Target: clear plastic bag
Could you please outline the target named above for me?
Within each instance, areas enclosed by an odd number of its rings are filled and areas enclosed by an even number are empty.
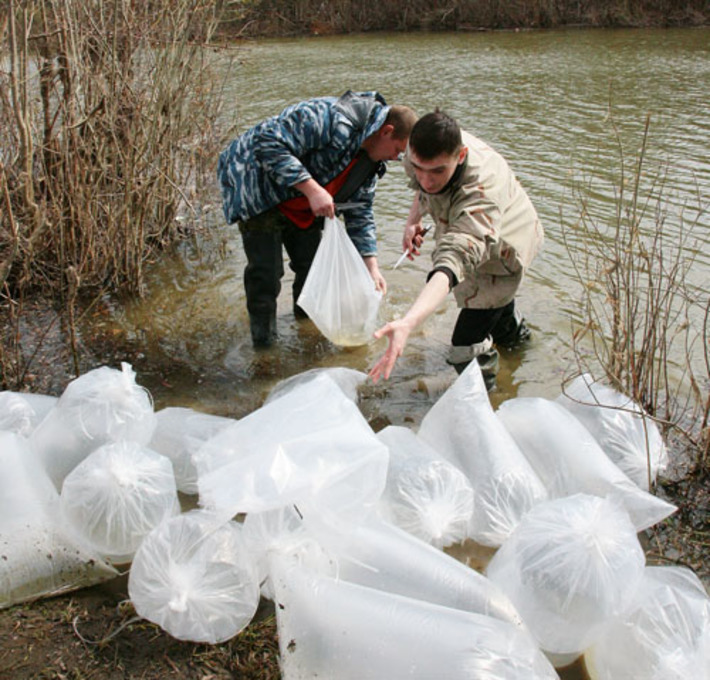
[[[516,443],[500,422],[491,405],[479,365],[473,360],[451,387],[443,394],[426,414],[417,434],[445,459],[457,466],[466,474],[474,490],[474,508],[468,532],[469,537],[483,545],[497,547],[503,542],[530,508],[548,497],[545,487]]]
[[[586,667],[592,680],[617,680],[621,678],[642,678],[646,680],[710,680],[710,600],[699,578],[687,568],[675,567],[647,567],[636,595],[634,606],[625,617],[610,622],[599,639],[585,654]]]
[[[49,475],[59,491],[67,474],[92,451],[107,442],[129,440],[145,445],[150,441],[155,425],[155,416],[151,399],[148,391],[136,384],[135,373],[129,364],[122,363],[121,371],[105,366],[92,370],[70,382],[54,406],[30,436],[31,445],[42,461]]]
[[[349,582],[455,609],[490,616],[524,629],[524,623],[505,593],[486,577],[450,556],[389,523],[372,518],[356,527],[346,536],[335,539],[333,535],[320,539],[337,564],[337,577]]]
[[[224,430],[204,444],[193,458],[197,470],[200,505],[231,517],[242,512],[258,512],[296,503],[302,513],[311,512],[336,522],[338,516],[355,521],[374,508],[385,486],[388,458],[388,448],[379,441],[358,408],[332,379],[323,373],[263,406]]]
[[[275,556],[271,567],[277,599],[276,611],[283,680],[304,680],[319,677],[335,680],[427,680],[444,677],[448,680],[553,680],[558,676],[530,635],[511,624],[488,616],[450,608],[325,576],[284,557]]]
[[[668,463],[668,454],[658,426],[651,418],[645,415],[643,409],[627,396],[603,384],[594,382],[587,373],[570,382],[556,401],[578,418],[594,437],[611,460],[633,481],[642,489],[648,491],[660,471],[664,470]]]
[[[128,584],[129,596],[139,616],[156,623],[176,639],[214,644],[227,640],[237,634],[251,622],[259,602],[259,587],[254,567],[241,538],[241,524],[231,521],[225,523],[207,512],[195,510],[167,520],[154,529],[141,544],[131,567]]]
[[[150,442],[149,447],[171,460],[178,490],[189,495],[198,494],[197,474],[192,457],[203,444],[222,430],[236,422],[234,419],[201,412],[190,408],[178,407],[167,407],[156,412],[156,427]]]
[[[601,635],[603,629],[613,618],[627,613],[634,599],[634,590],[641,578],[645,564],[645,556],[627,512],[621,505],[611,499],[581,494],[542,503],[531,510],[493,557],[486,570],[488,577],[506,593],[544,651],[559,655],[580,654]]]
[[[111,562],[118,564],[129,562],[145,536],[162,521],[179,513],[180,507],[171,463],[169,459],[135,442],[123,441],[103,445],[89,455],[65,479],[60,498],[62,513],[76,532],[85,537],[86,541]]]
[[[333,343],[342,346],[356,346],[366,344],[372,340],[372,335],[377,326],[377,318],[382,295],[375,287],[374,283],[361,256],[348,236],[343,224],[337,219],[326,218],[322,238],[297,303],[308,315],[321,332]]]
[[[441,457],[409,428],[397,426],[388,426],[377,434],[378,438],[389,448],[390,458],[386,486],[380,504],[380,513],[395,525],[439,549],[463,541],[466,537],[474,506],[474,492],[465,474],[458,468]]]
[[[0,544],[2,556],[0,560],[0,609],[22,602],[71,591],[115,578],[119,573],[59,522],[59,497],[53,484],[23,438],[14,433],[0,432]]]
[[[334,559],[306,525],[303,517],[293,504],[272,510],[249,513],[243,522],[243,536],[248,553],[256,567],[263,596],[270,600],[276,600],[270,575],[270,563],[274,555],[287,555],[303,564],[310,566],[320,573],[335,575],[336,569]]]
[[[314,368],[302,372],[280,381],[271,389],[265,402],[268,403],[301,385],[322,375],[326,375],[330,378],[342,389],[346,396],[354,402],[358,403],[358,389],[367,379],[367,374],[350,368],[336,366],[334,367]]]
[[[603,496],[613,494],[623,503],[638,531],[648,528],[672,514],[677,508],[671,504],[642,490],[635,484],[609,459],[593,436],[575,416],[557,402],[537,397],[522,397],[508,400],[502,403],[497,412],[502,421],[547,487],[551,497],[562,497],[576,493],[582,493]]]
[[[58,400],[55,396],[7,391],[1,391],[0,396],[0,430],[11,431],[26,437],[30,435]]]

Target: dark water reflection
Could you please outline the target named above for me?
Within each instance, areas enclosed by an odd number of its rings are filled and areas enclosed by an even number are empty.
[[[592,208],[602,223],[611,221],[615,189],[607,182],[619,172],[618,145],[611,122],[629,159],[637,155],[647,115],[652,120],[648,157],[649,182],[658,168],[667,168],[664,195],[670,213],[664,227],[670,236],[695,224],[688,248],[697,258],[690,275],[697,290],[707,290],[710,256],[708,245],[710,177],[707,143],[710,126],[710,29],[613,31],[579,30],[549,32],[386,35],[270,41],[235,47],[230,55],[219,54],[230,105],[218,127],[242,129],[300,99],[355,89],[378,89],[392,103],[406,103],[422,114],[439,105],[458,118],[464,127],[491,143],[506,156],[530,194],[545,224],[546,247],[534,265],[520,295],[520,304],[535,334],[528,348],[503,355],[498,390],[490,395],[494,406],[513,396],[557,396],[563,376],[574,369],[570,324],[578,315],[574,302],[577,291],[562,233],[579,246],[584,234],[572,228],[579,213],[574,201],[575,187],[591,182]],[[134,349],[139,381],[150,389],[157,406],[181,405],[239,418],[258,407],[277,381],[313,367],[346,366],[366,372],[383,350],[383,343],[343,351],[324,340],[310,322],[298,323],[291,312],[289,275],[284,282],[278,321],[280,341],[275,349],[257,354],[251,347],[241,279],[244,259],[236,229],[224,226],[216,187],[208,223],[212,234],[185,245],[177,256],[152,268],[146,298],[114,309],[111,321]],[[417,427],[425,413],[456,377],[444,359],[457,310],[451,300],[414,335],[391,380],[363,390],[362,409],[376,428],[392,423]],[[425,279],[429,250],[416,262],[391,272],[400,251],[401,230],[411,199],[400,166],[394,163],[381,183],[376,203],[381,264],[390,290],[382,306],[383,320],[405,312]],[[563,677],[584,677],[578,668]]]

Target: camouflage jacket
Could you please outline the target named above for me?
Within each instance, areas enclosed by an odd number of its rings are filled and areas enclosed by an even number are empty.
[[[389,109],[382,97],[376,92],[353,93],[349,91],[340,97],[324,97],[308,100],[288,107],[279,114],[256,125],[231,142],[219,156],[218,175],[222,193],[224,214],[228,223],[246,220],[274,207],[283,201],[301,195],[293,186],[312,177],[323,186],[342,172],[358,153],[364,140],[383,126]],[[344,216],[348,233],[362,256],[376,254],[375,226],[372,206],[377,178],[383,174],[385,166],[381,162],[378,174],[359,188],[348,200],[362,202],[362,207],[349,210]]]

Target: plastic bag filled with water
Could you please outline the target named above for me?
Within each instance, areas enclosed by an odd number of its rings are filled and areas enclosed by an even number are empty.
[[[450,680],[532,680],[557,678],[555,671],[528,634],[513,625],[489,616],[454,609],[321,575],[287,558],[275,558],[272,568],[277,601],[276,607],[282,677],[286,680],[302,680],[321,677],[331,680],[380,680],[387,678],[402,680],[430,680],[435,677]]]
[[[608,386],[594,381],[587,373],[570,382],[556,401],[578,418],[594,437],[611,460],[633,481],[641,488],[648,491],[660,472],[666,468],[668,463],[668,454],[658,426],[650,417],[646,416],[642,408],[630,398]]]
[[[235,423],[235,419],[214,415],[183,407],[167,407],[156,412],[156,426],[149,444],[150,448],[171,460],[178,490],[189,495],[198,494],[197,473],[192,458],[202,445],[222,430]]]
[[[613,494],[624,504],[638,532],[648,528],[672,514],[677,508],[671,504],[644,491],[631,481],[606,455],[595,438],[572,413],[554,401],[535,397],[511,399],[502,403],[497,412],[501,420],[547,487],[551,497],[562,497],[577,493],[582,493],[603,496]]]
[[[15,433],[0,431],[0,609],[46,596],[53,596],[113,579],[119,574],[102,557],[64,527],[58,511],[59,497],[56,489],[24,439]]]
[[[358,403],[358,389],[367,379],[367,373],[350,368],[337,366],[310,369],[289,377],[278,382],[270,391],[265,403],[268,403],[309,381],[324,375],[333,380],[342,390],[346,396],[354,402]]]
[[[474,508],[468,530],[469,537],[481,544],[496,547],[504,541],[528,510],[548,497],[545,487],[513,439],[500,422],[492,408],[478,362],[472,361],[449,389],[443,394],[426,414],[417,434],[445,459],[457,466],[466,474],[474,492]]]
[[[134,442],[122,441],[102,445],[80,463],[65,479],[61,494],[61,507],[63,515],[77,532],[83,536],[99,552],[115,564],[129,562],[145,536],[165,519],[180,513],[180,506],[170,459]]]
[[[303,564],[310,566],[320,573],[334,575],[337,570],[334,559],[307,525],[302,514],[295,505],[289,505],[277,509],[249,513],[243,521],[243,537],[248,554],[256,568],[262,595],[273,602],[275,598],[270,572],[270,564],[274,556],[289,556]],[[322,526],[320,522],[316,521],[317,526]]]
[[[493,557],[486,570],[487,576],[505,592],[542,648],[551,654],[577,656],[598,639],[605,625],[628,611],[634,599],[634,592],[643,574],[645,557],[634,527],[625,509],[614,500],[581,494],[546,502],[532,509]]]
[[[380,502],[380,513],[395,525],[440,549],[465,540],[474,505],[474,495],[472,486],[465,474],[457,467],[437,454],[431,447],[408,428],[399,426],[389,426],[378,433],[378,437],[389,449],[389,464],[386,487]]]
[[[361,256],[348,236],[344,226],[337,218],[326,218],[322,238],[297,303],[308,315],[321,332],[332,342],[341,346],[356,346],[372,342],[372,335],[377,326],[377,320],[382,294],[376,290],[374,282]]]
[[[322,536],[320,540],[337,565],[337,578],[371,588],[473,613],[484,614],[512,624],[519,628],[524,628],[523,621],[502,589],[483,575],[443,552],[386,522],[371,518],[354,528],[347,536]]]
[[[233,521],[223,522],[205,511],[195,510],[167,520],[149,534],[138,549],[131,567],[128,584],[129,596],[139,616],[155,623],[177,639],[214,644],[230,639],[251,623],[259,602],[259,587],[254,567],[246,552],[241,536],[241,525]]]
[[[0,430],[14,432],[24,437],[28,437],[56,403],[58,398],[52,396],[39,394],[2,391],[0,395]]]
[[[122,363],[121,371],[105,366],[90,371],[69,383],[55,405],[30,436],[31,443],[59,491],[67,474],[92,451],[107,442],[130,440],[146,445],[150,440],[155,426],[155,416],[150,396],[145,389],[136,384],[134,370],[126,363]]]
[[[701,581],[691,570],[680,567],[648,567],[645,571],[632,608],[625,616],[610,622],[601,636],[585,654],[585,661],[591,680],[617,680],[621,678],[642,678],[646,680],[710,680],[710,599]]]
[[[388,459],[388,448],[379,441],[359,410],[334,381],[324,374],[299,386],[246,416],[205,443],[193,458],[197,470],[200,505],[232,517],[241,512],[258,512],[294,503],[304,512],[308,509],[337,521],[338,515],[353,523],[377,505],[385,485]]]

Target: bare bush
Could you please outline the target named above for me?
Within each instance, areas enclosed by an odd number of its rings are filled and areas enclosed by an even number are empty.
[[[2,141],[3,198],[10,207],[2,223],[4,282],[12,286],[49,284],[53,288],[70,274],[84,286],[122,286],[140,290],[143,264],[154,249],[173,239],[178,209],[190,203],[184,189],[192,183],[193,155],[210,146],[212,112],[205,73],[208,66],[202,43],[209,39],[215,23],[210,4],[195,0],[166,3],[97,2],[67,3],[52,0],[21,3],[10,1],[8,36],[10,60],[5,79],[11,96],[0,103],[4,134]]]
[[[103,289],[141,293],[144,264],[178,236],[178,213],[192,211],[199,172],[220,141],[212,131],[220,99],[215,93],[210,70],[210,52],[205,49],[217,24],[213,3],[202,0],[179,0],[143,3],[124,0],[109,3],[93,0],[66,3],[60,0],[10,1],[2,38],[4,59],[0,105],[0,284],[6,318],[16,318],[26,293],[37,291],[53,296],[71,317],[76,296]],[[6,350],[14,343],[8,328],[2,343]]]
[[[619,152],[619,168],[610,190],[598,191],[594,181],[588,180],[577,189],[578,219],[574,225],[565,229],[565,241],[579,286],[579,316],[573,334],[573,345],[580,373],[589,372],[630,396],[664,427],[682,435],[697,453],[696,464],[704,470],[708,464],[708,415],[710,408],[710,362],[708,342],[710,299],[706,290],[690,280],[689,275],[701,250],[697,243],[702,227],[699,221],[708,206],[670,209],[664,169],[649,170],[646,158],[650,120],[647,120],[638,158],[629,164],[616,128],[612,125]],[[595,196],[614,195],[613,215],[595,205]]]

